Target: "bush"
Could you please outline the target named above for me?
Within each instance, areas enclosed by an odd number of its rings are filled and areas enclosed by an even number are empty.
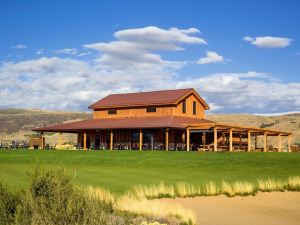
[[[19,204],[20,204],[20,200],[17,194],[14,193],[3,186],[4,185],[0,183],[0,225],[12,224],[14,222],[14,218],[16,213],[18,203]]]
[[[44,170],[39,168],[30,174],[29,188],[22,196],[22,203],[18,208],[16,216],[16,224],[42,224],[46,225],[59,224],[122,224],[126,220],[114,214],[112,203],[108,203],[92,197],[88,197],[86,193],[82,189],[74,187],[71,183],[69,178],[65,175],[65,171],[63,169],[51,170]],[[112,223],[113,220],[116,223]]]

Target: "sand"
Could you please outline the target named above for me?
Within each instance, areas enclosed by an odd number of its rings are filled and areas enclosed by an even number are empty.
[[[255,196],[235,197],[230,198],[224,195],[220,196],[187,198],[166,199],[162,199],[159,201],[164,201],[172,203],[178,203],[182,205],[186,208],[192,209],[196,214],[197,224],[202,225],[300,225],[300,192],[274,192],[270,193],[259,193]]]

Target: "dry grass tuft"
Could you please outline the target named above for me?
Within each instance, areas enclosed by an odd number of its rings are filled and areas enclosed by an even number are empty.
[[[116,196],[112,194],[113,193],[109,191],[102,188],[89,186],[89,187],[86,188],[86,192],[87,196],[93,199],[96,199],[106,203],[115,203],[116,199]]]
[[[202,193],[202,195],[208,196],[212,196],[220,194],[220,190],[219,187],[213,182],[211,181],[207,183],[204,187]]]
[[[293,177],[289,177],[287,182],[286,189],[290,191],[300,191],[300,178],[299,176],[295,176]]]
[[[285,187],[284,182],[268,178],[267,180],[258,179],[258,190],[263,192],[280,191],[284,191]]]
[[[180,182],[182,183],[177,183],[176,187],[175,188],[176,196],[183,197],[190,197],[197,196],[201,195],[201,189],[199,185],[195,185],[184,183]]]
[[[153,185],[149,186],[143,185],[138,185],[132,188],[134,189],[129,193],[139,199],[141,198],[141,199],[145,197],[149,199],[160,198],[166,197],[171,198],[175,197],[175,190],[173,186],[171,185],[167,185],[162,182],[158,185]]]
[[[238,195],[243,195],[241,196],[247,195],[251,195],[255,194],[256,191],[254,185],[250,183],[246,182],[235,182],[231,184],[227,182],[223,181],[221,185],[221,193],[222,193],[230,197],[232,197]]]
[[[173,204],[156,200],[148,200],[146,197],[137,199],[131,195],[125,195],[120,198],[119,198],[116,206],[119,210],[131,212],[145,215],[165,217],[170,217],[168,216],[180,218],[181,221],[186,224],[195,224],[196,218],[195,220],[195,215],[193,211],[186,209],[181,206],[177,204]]]
[[[236,196],[237,195],[254,195],[256,191],[254,185],[248,182],[235,182],[231,185],[233,186],[233,190]]]

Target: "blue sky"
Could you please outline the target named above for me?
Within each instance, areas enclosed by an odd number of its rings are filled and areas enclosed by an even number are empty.
[[[89,104],[110,93],[154,90],[176,88],[195,87],[211,106],[213,113],[275,113],[293,111],[300,111],[300,56],[299,1],[0,1],[0,8],[0,108],[13,108],[18,107],[85,111]]]

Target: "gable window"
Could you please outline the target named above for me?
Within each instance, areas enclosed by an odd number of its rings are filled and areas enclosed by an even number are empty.
[[[156,112],[156,107],[147,107],[146,110],[146,112]]]
[[[193,113],[195,116],[197,112],[196,111],[196,101],[193,101]]]
[[[182,103],[182,113],[186,113],[186,100],[183,100]]]
[[[115,109],[110,109],[109,111],[108,109],[108,114],[111,114],[109,115],[113,114],[117,114],[117,110]]]

